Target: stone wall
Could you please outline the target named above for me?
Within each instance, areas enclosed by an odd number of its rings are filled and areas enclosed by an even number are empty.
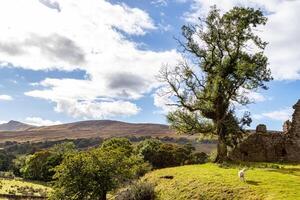
[[[298,102],[292,107],[296,110],[295,111],[293,114],[292,118],[291,129],[289,134],[294,137],[300,137],[300,100],[298,100]]]
[[[285,122],[284,126],[284,131],[281,133],[265,133],[257,132],[251,135],[236,148],[230,153],[230,158],[234,160],[250,161],[263,162],[278,162],[282,161],[289,162],[300,162],[300,99],[293,107],[295,110],[292,118],[292,122]]]

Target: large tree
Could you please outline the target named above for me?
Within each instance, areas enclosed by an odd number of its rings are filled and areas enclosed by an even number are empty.
[[[170,105],[177,106],[176,111],[170,112],[167,117],[172,127],[180,133],[184,133],[193,134],[197,133],[208,134],[215,134],[218,138],[217,162],[222,162],[228,158],[228,147],[237,145],[241,136],[243,126],[251,124],[251,119],[247,111],[243,117],[238,118],[235,113],[234,105],[238,104],[245,105],[251,102],[245,91],[257,90],[258,88],[267,89],[265,83],[272,79],[270,70],[267,68],[268,63],[267,58],[264,54],[264,50],[267,44],[257,35],[256,26],[265,25],[267,18],[263,15],[262,11],[251,8],[236,7],[222,15],[218,9],[214,6],[205,19],[199,19],[199,24],[195,25],[186,25],[182,27],[182,33],[184,40],[178,40],[183,48],[186,59],[174,67],[164,67],[161,72],[160,77],[166,84],[169,88],[168,92],[172,97],[175,102]]]

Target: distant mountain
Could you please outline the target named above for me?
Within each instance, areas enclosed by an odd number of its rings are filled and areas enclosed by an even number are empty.
[[[179,137],[174,132],[169,129],[169,126],[160,124],[142,123],[129,123],[117,121],[107,120],[92,120],[90,121],[81,121],[77,122],[58,125],[37,127],[33,127],[25,124],[22,130],[16,128],[14,129],[10,129],[11,131],[7,128],[0,132],[0,142],[9,141],[17,141],[21,142],[28,141],[36,141],[55,140],[59,140],[68,138],[73,139],[78,138],[82,138],[101,137],[106,138],[111,137],[134,136],[143,136],[162,137],[166,136],[173,137]],[[7,124],[15,124],[10,122]]]
[[[29,128],[33,128],[35,126],[33,126],[23,123],[16,121],[12,120],[6,123],[0,124],[0,131],[23,131]]]

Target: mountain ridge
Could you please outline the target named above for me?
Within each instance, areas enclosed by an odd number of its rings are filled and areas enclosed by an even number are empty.
[[[0,131],[23,131],[28,129],[31,128],[36,127],[25,123],[13,120],[8,121],[10,122],[0,124]]]
[[[28,141],[34,142],[41,141],[50,140],[73,139],[80,138],[103,137],[103,138],[114,137],[134,136],[138,137],[142,136],[163,137],[165,136],[176,137],[175,133],[171,130],[170,130],[168,125],[151,123],[131,123],[113,120],[90,120],[74,122],[56,125],[46,126],[32,126],[24,123],[10,120],[18,124],[22,124],[25,126],[29,126],[25,129],[5,130],[1,130],[1,124],[0,127],[0,142],[11,141],[23,142]]]

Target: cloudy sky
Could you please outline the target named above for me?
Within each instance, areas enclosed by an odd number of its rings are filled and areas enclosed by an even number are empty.
[[[36,125],[48,125],[88,119],[113,119],[131,122],[144,122],[165,123],[164,113],[168,110],[164,104],[167,100],[157,95],[160,85],[155,77],[163,64],[174,65],[180,58],[177,42],[172,38],[180,36],[180,26],[189,23],[194,23],[199,16],[205,16],[211,5],[215,4],[224,12],[236,5],[260,8],[268,15],[269,20],[267,26],[259,30],[261,35],[269,44],[266,53],[269,58],[270,66],[275,80],[269,84],[270,89],[266,91],[259,91],[249,94],[257,102],[244,108],[250,110],[254,119],[253,128],[258,122],[265,123],[271,129],[281,129],[282,122],[291,116],[292,111],[291,107],[300,97],[300,0],[256,0],[250,1],[240,0],[113,0],[1,0],[0,8],[0,121],[4,122],[13,119]]]

